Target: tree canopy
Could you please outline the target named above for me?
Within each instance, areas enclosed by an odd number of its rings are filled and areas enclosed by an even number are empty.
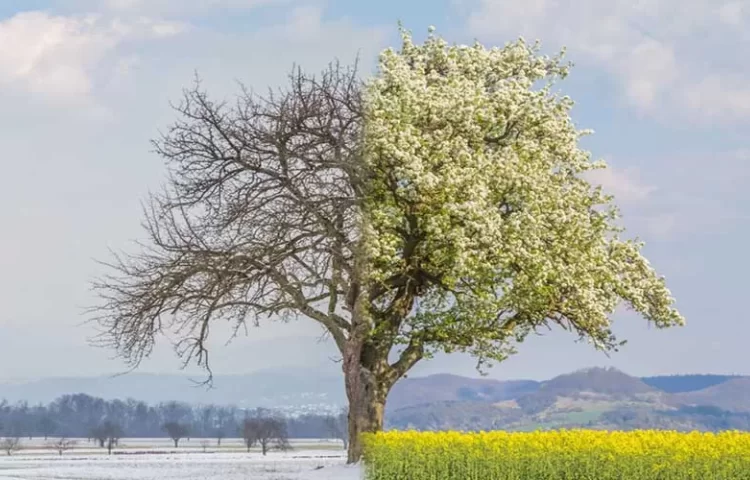
[[[381,55],[379,75],[366,86],[365,157],[372,176],[366,208],[371,275],[374,282],[387,285],[405,277],[424,278],[418,302],[401,329],[400,341],[444,351],[464,350],[483,358],[502,360],[512,349],[512,342],[550,322],[573,331],[605,350],[618,346],[610,328],[610,317],[621,300],[659,327],[683,323],[667,287],[640,252],[641,242],[620,239],[616,209],[611,198],[589,184],[581,174],[606,165],[591,161],[590,154],[578,147],[579,138],[591,132],[577,129],[570,117],[571,98],[553,93],[554,81],[567,75],[569,67],[558,57],[539,55],[539,44],[529,45],[522,40],[502,48],[488,49],[477,43],[472,46],[452,46],[432,34],[423,45],[415,45],[407,33],[401,51],[388,50]]]

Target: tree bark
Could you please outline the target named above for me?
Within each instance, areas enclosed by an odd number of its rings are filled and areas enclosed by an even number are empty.
[[[343,366],[346,390],[349,403],[348,418],[348,438],[347,459],[348,463],[356,463],[361,459],[363,452],[362,434],[382,431],[384,423],[384,413],[387,396],[394,382],[389,376],[390,372],[387,360],[387,353],[375,350],[371,347],[365,348],[364,342],[355,338],[348,341]]]
[[[383,430],[384,422],[384,414],[386,399],[390,386],[376,378],[372,378],[361,382],[361,387],[349,400],[349,414],[348,418],[349,440],[347,451],[348,463],[356,463],[362,458],[363,450],[362,433],[376,433]]]

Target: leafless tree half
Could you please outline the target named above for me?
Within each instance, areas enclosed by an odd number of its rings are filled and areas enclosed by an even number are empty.
[[[410,259],[419,234],[411,223],[397,233],[404,236],[404,271],[376,285],[368,280],[361,227],[370,174],[362,155],[363,114],[362,90],[356,69],[333,64],[319,76],[310,76],[297,69],[290,76],[289,87],[260,97],[244,89],[235,103],[212,101],[197,81],[175,107],[179,120],[153,143],[156,152],[166,160],[170,180],[162,192],[150,195],[144,209],[147,240],[134,255],[115,254],[107,265],[110,273],[93,284],[101,301],[92,312],[102,331],[97,343],[114,349],[134,368],[151,353],[160,334],[172,334],[178,338],[174,349],[186,365],[193,361],[211,371],[207,341],[213,322],[230,322],[236,333],[250,324],[257,325],[264,319],[289,320],[304,317],[319,323],[336,344],[341,355],[349,405],[349,462],[357,461],[361,455],[360,432],[381,430],[385,402],[392,385],[424,355],[424,338],[415,337],[393,362],[390,355],[406,318],[429,279]]]

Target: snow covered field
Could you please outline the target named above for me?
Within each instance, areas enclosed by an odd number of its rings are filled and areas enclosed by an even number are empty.
[[[202,439],[194,439],[177,449],[171,448],[169,440],[151,439],[124,439],[118,449],[111,456],[87,443],[84,438],[74,450],[70,450],[60,456],[55,452],[43,448],[44,442],[29,443],[28,448],[15,453],[11,456],[0,455],[0,479],[47,480],[199,480],[359,480],[363,475],[358,467],[345,466],[345,454],[339,445],[327,443],[293,442],[295,450],[287,452],[271,452],[265,457],[254,451],[247,453],[241,450],[241,443],[236,440],[223,441],[221,448],[217,448],[215,441],[203,453]]]

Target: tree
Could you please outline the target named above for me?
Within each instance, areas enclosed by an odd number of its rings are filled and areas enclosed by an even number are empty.
[[[271,447],[282,450],[287,450],[291,448],[288,439],[286,422],[283,419],[269,416],[256,415],[245,419],[242,428],[242,434],[248,453],[253,445],[257,444],[260,446],[262,454],[265,456]]]
[[[169,169],[169,184],[148,199],[144,222],[149,239],[140,251],[113,256],[108,274],[93,283],[100,300],[91,313],[105,333],[98,339],[135,367],[149,355],[162,332],[178,335],[176,352],[186,365],[193,361],[210,371],[207,342],[213,320],[230,320],[237,328],[266,319],[308,318],[320,324],[340,351],[348,401],[349,462],[358,461],[362,452],[361,433],[381,431],[386,398],[392,386],[422,359],[438,352],[465,352],[476,356],[480,369],[507,358],[528,335],[553,325],[572,332],[602,351],[615,351],[621,344],[611,331],[610,315],[623,302],[660,329],[684,323],[664,282],[641,254],[642,243],[622,238],[613,199],[586,181],[586,173],[603,165],[577,146],[586,131],[579,131],[569,116],[572,101],[553,92],[553,83],[569,73],[562,56],[540,56],[538,46],[518,41],[496,49],[474,46],[451,46],[431,32],[424,44],[415,44],[405,30],[401,49],[382,52],[376,77],[360,83],[355,69],[334,64],[316,78],[295,69],[288,88],[262,98],[244,90],[235,104],[212,101],[197,81],[175,108],[180,119],[152,144]]]
[[[100,448],[105,448],[105,443],[108,437],[107,433],[102,425],[97,425],[99,426],[93,427],[90,431],[90,437],[96,440]]]
[[[54,433],[57,427],[57,423],[54,420],[47,416],[45,416],[40,419],[39,424],[40,431],[42,432],[45,441],[47,440],[50,434]]]
[[[200,421],[201,437],[208,437],[212,435],[211,427],[212,421],[215,416],[215,407],[212,405],[203,406],[200,410]]]
[[[222,439],[226,437],[227,431],[230,425],[234,420],[234,413],[232,409],[228,408],[218,408],[215,413],[216,417],[216,422],[214,426],[214,435],[217,440],[217,446],[221,446]]]
[[[257,443],[257,434],[255,430],[255,425],[252,419],[246,418],[243,422],[239,432],[242,437],[248,453],[249,453],[251,448]]]
[[[176,449],[180,440],[188,435],[189,429],[187,425],[177,422],[166,422],[163,426],[163,430],[167,433],[174,443]]]
[[[15,451],[21,450],[21,444],[20,437],[14,436],[16,437],[7,437],[3,439],[0,443],[0,447],[5,451],[7,456],[11,456]]]
[[[104,430],[107,436],[107,446],[108,454],[111,454],[113,447],[119,444],[119,440],[124,434],[122,427],[118,424],[110,421],[105,421],[104,426]]]
[[[344,449],[348,449],[348,413],[345,411],[337,415],[330,415],[326,417],[325,424],[329,434],[333,437],[342,441]]]
[[[124,434],[122,427],[118,424],[110,420],[106,420],[101,424],[91,429],[90,434],[92,438],[96,439],[100,447],[106,447],[109,455],[111,453],[114,447],[118,444],[119,440]]]
[[[77,441],[68,438],[64,436],[54,440],[50,445],[58,452],[61,457],[63,452],[69,450],[73,448],[77,445]]]
[[[225,435],[224,427],[220,425],[216,428],[215,432],[215,436],[217,441],[217,446],[221,447],[221,442],[223,438],[225,438],[226,433]]]

